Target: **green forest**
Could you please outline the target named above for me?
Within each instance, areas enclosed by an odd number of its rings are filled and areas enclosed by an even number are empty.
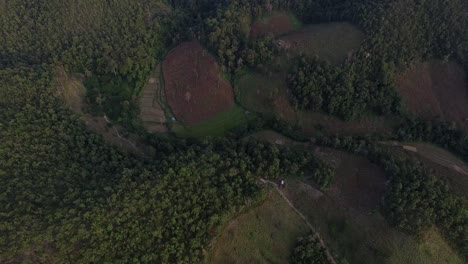
[[[7,0],[0,3],[0,263],[204,263],[213,237],[234,215],[264,199],[266,191],[259,179],[277,180],[292,176],[310,175],[313,183],[325,191],[334,181],[334,168],[314,155],[312,151],[267,143],[247,137],[257,131],[270,128],[294,140],[342,150],[363,156],[385,169],[388,180],[388,187],[380,210],[391,225],[414,237],[433,224],[443,230],[444,236],[464,258],[468,260],[468,204],[466,198],[453,194],[448,185],[417,160],[393,154],[377,143],[382,140],[421,141],[433,143],[468,161],[468,134],[449,123],[415,118],[402,110],[402,103],[395,89],[394,76],[416,61],[435,59],[458,62],[468,73],[468,3],[462,0],[173,0]],[[344,137],[318,132],[312,140],[294,126],[281,120],[259,115],[252,117],[249,124],[235,129],[222,138],[182,139],[172,135],[149,134],[143,131],[137,119],[139,111],[138,98],[151,73],[171,48],[184,41],[199,40],[219,62],[226,78],[233,81],[242,74],[268,65],[281,52],[271,35],[251,39],[249,32],[253,20],[274,10],[293,12],[304,24],[338,21],[349,21],[365,31],[366,37],[361,47],[339,66],[317,58],[302,56],[295,59],[287,79],[291,102],[296,109],[322,112],[348,122],[369,114],[381,116],[394,115],[405,120],[389,135]],[[89,130],[79,114],[70,110],[58,93],[57,67],[64,67],[68,73],[83,76],[89,114],[97,116],[105,114],[116,124],[137,135],[151,151],[139,155],[110,144],[100,135]],[[292,263],[328,263],[323,248],[314,237],[304,235],[293,250]]]

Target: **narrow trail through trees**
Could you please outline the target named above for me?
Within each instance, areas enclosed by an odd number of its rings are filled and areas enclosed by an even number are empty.
[[[262,183],[267,184],[271,184],[281,196],[287,203],[303,220],[312,231],[319,241],[321,245],[324,249],[326,253],[328,259],[330,263],[335,264],[337,264],[332,254],[330,253],[323,240],[310,222],[304,215],[303,213],[296,208],[293,204],[279,188],[276,183],[264,179],[260,179]]]

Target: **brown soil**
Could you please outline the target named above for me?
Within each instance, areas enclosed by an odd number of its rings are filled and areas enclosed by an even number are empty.
[[[287,14],[279,13],[271,16],[266,22],[262,21],[257,22],[252,25],[250,34],[253,38],[263,36],[270,34],[274,36],[278,36],[289,33],[294,30],[294,27],[289,16]]]
[[[440,118],[447,121],[454,121],[464,128],[468,130],[468,123],[466,120],[468,117],[468,85],[463,68],[456,64],[450,62],[435,61],[431,62],[421,63],[415,65],[406,72],[397,77],[397,89],[402,97],[405,104],[410,112],[427,119]]]
[[[163,71],[165,82],[165,90],[168,104],[171,108],[174,115],[178,120],[188,125],[194,125],[202,122],[214,117],[218,113],[226,111],[230,109],[234,106],[234,96],[232,88],[229,82],[223,78],[220,67],[213,56],[208,53],[197,41],[183,43],[170,51],[163,63]]]
[[[283,96],[279,96],[272,101],[272,104],[276,114],[282,119],[292,124],[296,123],[297,119],[296,113],[294,109],[291,105],[287,97]]]
[[[83,108],[84,98],[86,93],[86,89],[82,82],[82,77],[77,76],[73,76],[67,73],[63,66],[59,66],[56,68],[57,86],[57,92],[59,97],[64,101],[66,105],[70,107],[70,109],[77,113],[81,113]]]
[[[317,148],[315,153],[326,162],[331,164],[336,169],[335,181],[327,192],[325,193],[339,205],[352,211],[369,212],[377,207],[380,203],[385,191],[386,177],[383,169],[361,157],[347,153],[326,148]]]

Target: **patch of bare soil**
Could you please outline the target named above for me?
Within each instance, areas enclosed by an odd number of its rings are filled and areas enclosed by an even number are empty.
[[[140,99],[140,119],[142,120],[144,128],[149,132],[158,132],[162,133],[168,131],[166,124],[166,118],[164,110],[162,106],[163,94],[162,84],[160,80],[161,74],[161,67],[162,66],[158,65],[153,73],[150,77],[142,92]]]
[[[75,75],[68,74],[63,66],[56,67],[57,94],[63,100],[65,104],[69,106],[71,110],[80,115],[82,120],[88,129],[97,134],[102,135],[105,141],[121,148],[121,149],[139,154],[145,153],[151,151],[143,145],[139,143],[139,139],[135,136],[122,136],[117,126],[112,126],[109,120],[106,120],[106,116],[94,116],[88,113],[84,113],[83,111],[86,107],[85,96],[86,92],[86,88],[84,87],[82,77]]]
[[[280,118],[294,125],[297,121],[297,117],[296,113],[294,109],[291,105],[287,97],[285,96],[279,96],[272,100],[272,105],[275,112],[278,116]]]
[[[417,64],[410,69],[397,77],[397,89],[409,111],[414,114],[428,119],[439,118],[446,121],[454,121],[464,129],[468,131],[468,85],[466,75],[462,67],[455,63],[438,61],[421,63]]]
[[[294,30],[294,26],[290,18],[287,14],[281,13],[274,14],[265,21],[260,21],[253,24],[251,28],[250,35],[254,38],[271,34],[271,35],[275,36],[279,36],[290,32]]]
[[[85,122],[86,127],[95,133],[102,135],[105,141],[110,144],[114,145],[126,151],[132,152],[138,154],[143,154],[145,149],[143,145],[138,142],[139,139],[135,136],[123,136],[119,130],[118,126],[111,125],[108,119],[104,116],[94,116],[90,114],[83,114],[81,119]]]
[[[86,93],[86,89],[83,84],[81,76],[76,75],[72,75],[68,74],[63,66],[57,66],[55,71],[56,75],[57,89],[58,96],[76,113],[81,113],[83,109],[84,97]]]
[[[165,90],[168,103],[173,113],[178,120],[188,125],[194,125],[210,119],[214,117],[219,113],[227,111],[234,106],[234,94],[230,83],[222,77],[221,69],[214,57],[210,54],[196,41],[182,43],[170,51],[163,63],[163,71],[165,82]]]
[[[326,148],[317,148],[315,151],[316,155],[334,167],[336,171],[335,181],[326,193],[330,198],[343,207],[361,212],[369,212],[377,207],[380,203],[385,191],[386,177],[384,172],[381,168],[362,157],[347,153]]]

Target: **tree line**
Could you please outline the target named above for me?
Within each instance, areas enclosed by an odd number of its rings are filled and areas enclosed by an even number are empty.
[[[261,193],[258,177],[273,179],[297,174],[310,173],[315,175],[330,174],[332,170],[307,152],[296,151],[253,140],[224,139],[199,141],[191,140],[172,141],[155,137],[148,138],[148,144],[154,149],[150,156],[142,157],[126,153],[105,143],[102,137],[88,131],[78,116],[65,107],[54,94],[53,77],[50,67],[22,68],[0,70],[0,192],[0,257],[1,261],[78,263],[103,262],[148,263],[201,263],[215,229],[241,208],[256,201]]]

